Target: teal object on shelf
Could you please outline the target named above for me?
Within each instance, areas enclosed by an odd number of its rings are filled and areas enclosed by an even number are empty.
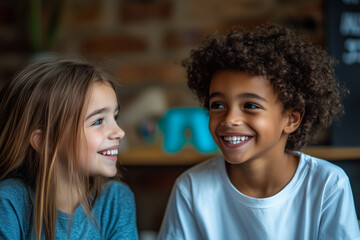
[[[182,149],[185,144],[190,144],[194,146],[197,150],[203,153],[212,153],[218,150],[217,146],[212,137],[208,128],[209,119],[208,112],[201,108],[195,108],[174,108],[165,113],[163,117],[159,122],[159,126],[164,135],[163,142],[163,146],[165,150],[170,153],[175,153]],[[190,136],[186,136],[188,131],[190,132]]]

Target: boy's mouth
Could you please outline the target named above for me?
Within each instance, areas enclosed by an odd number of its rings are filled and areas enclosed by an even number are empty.
[[[222,136],[223,140],[229,144],[239,144],[246,141],[251,137],[248,136]]]

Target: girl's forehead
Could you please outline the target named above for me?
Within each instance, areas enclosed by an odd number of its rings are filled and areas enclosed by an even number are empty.
[[[88,101],[89,101],[101,93],[105,91],[110,92],[115,92],[115,91],[111,84],[107,82],[102,82],[98,81],[100,82],[95,82],[92,84],[90,86],[87,93]]]
[[[110,109],[117,108],[118,104],[116,95],[115,91],[111,85],[107,83],[106,83],[98,82],[100,83],[95,83],[89,90],[89,97],[86,111],[86,115],[93,111],[109,108]]]

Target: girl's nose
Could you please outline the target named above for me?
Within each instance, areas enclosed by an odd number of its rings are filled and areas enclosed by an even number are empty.
[[[113,123],[111,134],[109,136],[110,139],[122,139],[125,135],[124,129],[123,131],[116,123],[114,125]]]

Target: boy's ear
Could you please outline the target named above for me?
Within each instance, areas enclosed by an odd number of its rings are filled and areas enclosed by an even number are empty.
[[[287,124],[284,129],[285,133],[292,134],[300,125],[305,112],[305,109],[296,110],[294,109],[288,109],[286,113],[288,119],[287,120]]]
[[[42,139],[42,131],[39,129],[34,130],[31,134],[30,139],[30,144],[32,147],[33,148],[38,152],[40,151]]]

